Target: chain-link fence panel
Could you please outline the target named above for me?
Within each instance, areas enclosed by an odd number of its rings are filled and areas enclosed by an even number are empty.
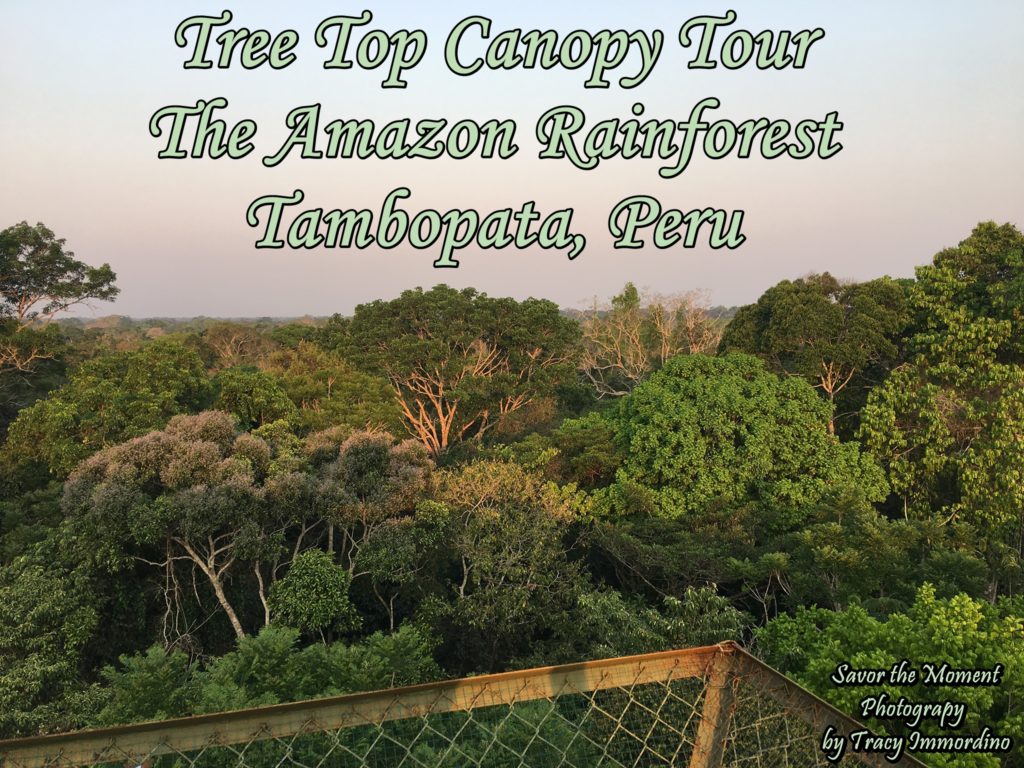
[[[715,646],[535,669],[187,718],[0,742],[0,768],[67,768],[91,765],[157,768],[645,768],[656,766],[685,766],[689,768],[807,768],[830,765],[819,747],[823,732],[830,727],[845,735],[862,726],[730,643]],[[889,765],[882,756],[845,756],[840,766]],[[910,756],[903,756],[902,765],[923,765]]]

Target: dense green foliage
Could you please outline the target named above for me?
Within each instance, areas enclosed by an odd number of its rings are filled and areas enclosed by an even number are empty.
[[[359,626],[359,617],[350,600],[349,593],[351,575],[342,567],[334,563],[330,554],[317,549],[310,549],[299,554],[294,560],[284,577],[272,585],[268,597],[271,614],[282,624],[310,632],[321,632],[328,629],[353,630]]]
[[[293,419],[296,408],[284,390],[272,376],[253,368],[241,367],[233,367],[221,371],[213,381],[217,391],[215,407],[233,414],[245,429],[253,429],[275,421]]]
[[[1020,339],[1024,331],[1024,293],[1020,293],[1020,264],[1024,263],[1024,237],[1010,226],[983,225],[955,249],[947,249],[935,257],[935,264],[920,268],[910,296],[922,318],[920,331],[911,341],[915,355],[871,394],[863,412],[861,435],[865,443],[885,464],[901,508],[907,516],[961,521],[979,532],[985,556],[992,569],[992,591],[1018,591],[1024,580],[1021,544],[1024,533],[1024,440],[1024,369],[1021,365]]]
[[[1008,677],[1001,689],[958,689],[978,724],[1024,741],[1019,695],[1024,667],[1021,591],[1024,567],[1024,238],[1013,226],[987,223],[905,280],[840,281],[825,273],[780,283],[734,314],[703,309],[693,294],[644,296],[631,284],[604,306],[572,314],[543,299],[514,300],[441,285],[358,306],[351,317],[293,320],[49,320],[81,298],[113,298],[113,273],[78,262],[46,228],[18,225],[0,235],[0,346],[10,361],[35,348],[31,365],[0,367],[0,737],[251,706],[467,674],[739,639],[822,695],[854,713],[860,689],[838,688],[827,680],[839,661],[878,668],[905,657],[969,666],[1005,665]],[[50,293],[42,304],[17,304],[34,279]],[[891,690],[921,699],[951,691]],[[984,755],[956,765],[996,765]]]
[[[740,351],[760,355],[776,372],[799,375],[816,387],[838,408],[838,416],[855,416],[870,386],[880,380],[899,360],[901,337],[911,320],[904,286],[886,277],[863,283],[844,283],[825,273],[780,283],[768,289],[754,304],[740,308],[727,327],[720,344],[720,352]]]
[[[895,701],[902,696],[913,702],[959,701],[967,705],[967,720],[963,729],[975,733],[985,726],[1019,744],[1024,736],[1024,708],[1015,693],[1024,685],[1024,607],[1019,599],[1002,599],[994,605],[961,594],[946,600],[937,598],[933,586],[922,586],[909,610],[879,620],[857,605],[839,613],[818,608],[800,609],[793,616],[780,616],[756,632],[758,649],[768,662],[796,677],[802,684],[853,712],[865,696],[883,692]],[[857,685],[838,687],[829,680],[841,663],[856,669],[890,669],[904,659],[914,660],[913,666],[946,664],[955,669],[990,670],[1001,664],[1004,668],[1001,686],[927,685],[923,674],[914,685]],[[1003,761],[992,755],[936,755],[931,758],[933,765],[986,768],[1020,763]],[[889,720],[871,722],[877,732],[900,732],[900,723]],[[934,735],[943,733],[936,723],[925,720],[920,727],[921,732]]]
[[[85,362],[71,373],[68,383],[20,413],[12,426],[4,451],[4,461],[13,464],[35,462],[43,466],[53,477],[64,478],[84,459],[96,451],[161,427],[174,415],[197,410],[206,398],[207,378],[199,357],[191,350],[177,342],[160,340],[147,345],[135,352],[99,357]]]
[[[51,728],[69,727],[78,722],[72,701],[64,695],[72,689],[79,674],[79,653],[96,627],[98,617],[82,588],[69,578],[48,571],[42,566],[20,558],[0,569],[0,660],[0,735],[5,736]]]
[[[376,425],[397,433],[402,430],[401,413],[388,388],[386,380],[359,370],[338,355],[325,351],[306,340],[300,340],[294,348],[280,349],[269,354],[260,362],[261,368],[273,377],[298,409],[291,419],[298,430],[312,431],[347,425],[356,430]]]
[[[625,457],[605,495],[610,513],[631,514],[640,511],[663,517],[692,516],[713,503],[734,506],[750,503],[770,510],[773,526],[790,527],[801,522],[807,507],[819,501],[826,492],[846,486],[859,487],[868,498],[879,499],[885,495],[885,480],[870,460],[863,458],[854,443],[840,443],[826,431],[831,408],[803,380],[772,375],[758,359],[743,355],[716,357],[689,355],[675,357],[618,404],[607,420]]]
[[[358,644],[331,643],[299,647],[297,630],[269,626],[255,636],[242,639],[235,650],[203,666],[191,660],[185,653],[157,645],[140,654],[122,657],[117,667],[109,666],[103,669],[102,707],[94,717],[97,724],[112,724],[242,708],[431,681],[440,673],[432,657],[432,642],[414,627],[404,627],[391,634],[374,633]]]

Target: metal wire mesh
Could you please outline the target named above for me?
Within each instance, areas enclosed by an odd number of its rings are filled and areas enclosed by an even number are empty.
[[[153,768],[562,768],[685,766],[692,768],[818,766],[830,765],[818,747],[824,725],[831,724],[847,732],[857,725],[732,644],[496,675],[213,715],[0,743],[2,768],[54,768],[77,765],[143,766]],[[841,765],[881,765],[846,757]],[[907,756],[903,764],[921,765]]]

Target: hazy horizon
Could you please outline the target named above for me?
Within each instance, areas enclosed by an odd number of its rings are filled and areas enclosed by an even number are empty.
[[[491,295],[540,296],[571,309],[617,293],[628,280],[659,293],[704,290],[711,305],[747,304],[776,281],[822,270],[843,278],[908,277],[940,249],[958,243],[983,219],[1024,225],[1024,92],[1014,82],[1024,63],[1017,35],[1024,24],[1024,3],[999,0],[968,6],[951,2],[867,3],[843,6],[800,3],[598,3],[572,9],[531,0],[500,8],[459,1],[437,8],[396,1],[341,9],[330,2],[144,5],[123,2],[39,4],[6,0],[0,51],[0,78],[8,106],[0,120],[5,172],[0,182],[0,229],[23,220],[45,223],[87,263],[110,262],[122,292],[116,301],[77,315],[152,318],[325,316],[417,286],[472,286]],[[557,251],[464,251],[456,270],[433,269],[436,250],[255,250],[259,232],[245,225],[245,208],[257,196],[305,190],[308,203],[326,208],[378,208],[387,192],[400,185],[413,190],[405,209],[474,207],[483,212],[536,199],[540,211],[573,206],[575,229],[588,235],[587,249],[573,262]],[[838,109],[844,150],[830,160],[699,159],[677,179],[659,179],[656,161],[607,161],[591,172],[538,158],[533,123],[549,107],[570,103],[585,110],[588,121],[627,116],[634,101],[646,104],[646,117],[685,119],[695,101],[717,96],[722,117],[819,118]],[[650,78],[636,89],[585,90],[585,70],[486,72],[459,78],[443,67],[444,36],[458,20],[479,12],[492,18],[494,35],[508,29],[661,29],[665,48]],[[325,118],[514,118],[521,152],[511,160],[287,160],[270,170],[259,164],[285,137],[284,115],[294,106],[321,102]],[[668,206],[744,209],[747,242],[738,249],[613,250],[604,224],[613,203],[630,194],[652,194]],[[686,70],[692,51],[677,44],[678,27],[693,15],[722,14],[731,7],[739,16],[732,29],[826,29],[803,70]],[[408,89],[381,90],[382,71],[325,71],[312,35],[318,21],[337,13],[358,13],[365,6],[374,12],[373,29],[425,28],[430,42],[425,61],[407,73]],[[174,27],[190,14],[218,14],[226,7],[235,17],[231,26],[299,31],[298,61],[286,70],[183,70],[188,51],[174,46]],[[229,99],[228,117],[258,120],[257,151],[243,160],[157,160],[163,142],[148,135],[148,119],[158,108],[218,96]]]

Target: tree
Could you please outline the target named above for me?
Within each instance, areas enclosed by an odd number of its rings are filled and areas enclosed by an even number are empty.
[[[863,283],[844,283],[826,273],[790,281],[784,281],[769,289],[754,304],[740,308],[724,332],[719,349],[723,352],[745,352],[762,356],[776,372],[802,376],[818,388],[831,403],[852,383],[863,388],[870,368],[880,367],[883,372],[895,365],[899,355],[898,337],[910,321],[904,290],[898,282],[885,278]],[[834,422],[830,420],[830,429],[834,431]]]
[[[141,654],[120,656],[120,670],[108,665],[100,672],[105,685],[104,705],[96,717],[96,725],[111,726],[146,720],[160,720],[189,715],[199,694],[195,664],[186,654],[177,648],[168,649],[161,645],[154,645]]]
[[[77,723],[67,695],[79,687],[79,663],[81,650],[88,641],[97,622],[97,613],[78,583],[22,558],[9,565],[0,566],[0,737],[7,738],[22,735],[32,735],[62,724],[67,728]]]
[[[269,601],[273,616],[282,624],[306,632],[323,634],[326,630],[337,629],[344,632],[358,628],[359,616],[349,599],[348,591],[351,583],[351,577],[348,571],[336,565],[327,553],[317,549],[311,549],[303,552],[294,559],[284,577],[273,584],[269,593]]]
[[[657,345],[658,357],[662,364],[676,354],[712,354],[718,346],[723,328],[709,310],[705,296],[697,291],[672,294],[653,293],[648,299],[647,312],[650,325],[650,333]]]
[[[913,602],[915,590],[925,581],[931,581],[942,596],[947,596],[967,590],[974,596],[983,595],[988,571],[983,561],[974,556],[970,532],[951,526],[942,526],[930,521],[890,519],[860,497],[844,495],[825,500],[812,511],[803,527],[773,544],[775,548],[788,554],[788,568],[783,575],[786,582],[786,603],[791,606],[816,604],[839,610],[857,602],[878,616],[906,608]]]
[[[34,342],[42,342],[45,346],[46,355],[39,358],[29,366],[31,370],[21,371],[9,366],[0,370],[0,444],[5,439],[10,425],[22,410],[36,402],[67,381],[67,372],[78,350],[60,325],[55,324],[41,331],[30,331]]]
[[[300,647],[298,629],[270,625],[257,634],[240,639],[234,651],[208,661],[205,665],[190,661],[186,654],[154,646],[139,654],[121,656],[119,665],[105,667],[101,674],[106,685],[100,692],[106,701],[94,722],[100,725],[110,725],[220,711],[427,682],[438,679],[440,672],[431,655],[437,642],[414,627],[405,627],[389,635],[376,633],[350,646],[340,642]]]
[[[1012,224],[999,225],[991,221],[978,224],[967,238],[954,247],[945,249],[935,255],[931,264],[918,267],[912,298],[922,332],[915,344],[918,352],[925,352],[924,347],[952,333],[968,319],[975,321],[985,320],[1007,325],[1009,332],[994,351],[996,361],[1005,364],[1024,364],[1024,235]]]
[[[280,545],[274,534],[287,524],[273,494],[276,486],[264,475],[271,451],[256,436],[239,437],[232,416],[216,411],[172,418],[167,428],[103,450],[82,463],[66,481],[62,508],[77,532],[84,558],[112,570],[132,560],[148,563],[163,571],[166,608],[164,631],[168,635],[185,594],[176,567],[183,562],[204,578],[237,637],[245,636],[242,621],[228,593],[229,578],[245,564],[269,558]]]
[[[26,553],[34,550],[47,539],[49,533],[58,527],[61,521],[60,502],[62,488],[59,482],[54,481],[42,488],[29,491],[0,500],[0,563],[9,563]]]
[[[565,616],[566,621],[552,622],[551,637],[535,643],[523,666],[541,666],[557,663],[566,663],[708,645],[727,640],[739,640],[750,621],[750,617],[732,606],[727,599],[717,594],[714,586],[697,588],[688,587],[678,596],[664,596],[656,607],[639,600],[626,598],[620,593],[611,589],[585,591],[580,594],[576,608]]]
[[[979,531],[984,555],[992,570],[991,595],[1013,588],[1024,576],[1024,477],[1020,471],[1024,460],[1024,370],[1019,345],[1024,307],[1017,299],[1019,276],[1014,269],[1024,254],[1024,239],[1014,227],[980,224],[965,241],[936,255],[933,264],[921,267],[910,295],[920,330],[911,341],[915,356],[872,392],[864,409],[860,434],[864,443],[886,469],[901,513],[908,518],[967,523]]]
[[[855,443],[842,443],[827,430],[830,405],[800,378],[782,378],[766,370],[761,359],[735,354],[718,357],[687,355],[674,357],[604,415],[622,458],[611,484],[593,491],[595,567],[613,583],[646,595],[671,594],[693,584],[717,583],[744,594],[768,616],[788,589],[791,555],[782,545],[786,536],[804,527],[819,504],[828,504],[843,492],[868,501],[881,501],[887,491],[882,471]]]
[[[375,633],[360,642],[349,645],[339,642],[297,648],[298,631],[288,628],[271,626],[263,629],[259,634],[242,639],[236,650],[212,661],[199,677],[200,693],[195,709],[197,713],[212,712],[413,684],[437,680],[439,671],[431,655],[436,643],[430,636],[413,627],[404,627],[392,634]]]
[[[995,526],[1016,523],[1022,505],[1020,467],[1024,452],[1020,437],[1024,422],[1024,368],[994,361],[995,349],[1007,340],[1008,326],[980,320],[958,328],[933,355],[924,355],[895,373],[871,395],[862,417],[861,435],[866,445],[886,467],[905,516],[935,514],[950,520],[962,518],[975,522],[987,521]]]
[[[277,420],[291,420],[295,415],[297,409],[273,376],[251,367],[234,367],[223,370],[215,377],[213,383],[218,395],[213,406],[237,416],[242,427],[246,430],[252,429]]]
[[[461,669],[492,669],[513,657],[526,654],[533,640],[556,620],[555,616],[573,609],[577,596],[587,585],[578,564],[569,560],[563,540],[583,513],[585,501],[574,488],[560,488],[512,463],[480,460],[457,470],[440,474],[435,500],[447,518],[444,531],[453,570],[450,603],[434,606],[434,621],[448,627],[441,637],[457,638],[458,650],[451,662]]]
[[[611,486],[599,493],[599,505],[608,514],[624,514],[644,510],[657,516],[692,518],[713,503],[736,507],[751,502],[771,512],[770,526],[781,531],[800,524],[812,504],[839,487],[859,487],[868,499],[883,499],[886,485],[877,466],[852,443],[842,443],[827,431],[831,408],[801,379],[776,377],[757,358],[737,354],[714,358],[701,355],[677,356],[625,398],[606,416],[625,457]]]
[[[579,364],[580,371],[593,386],[599,398],[624,396],[651,372],[658,369],[673,355],[685,353],[710,353],[717,347],[721,328],[707,311],[697,293],[669,295],[642,296],[633,283],[627,283],[622,292],[611,299],[610,307],[594,306],[581,320],[583,352]]]
[[[33,227],[24,221],[0,232],[0,371],[7,367],[27,372],[38,360],[50,356],[48,346],[53,340],[36,331],[39,326],[46,327],[58,313],[91,300],[111,301],[119,291],[114,285],[115,275],[107,263],[94,268],[74,258],[74,253],[65,250],[65,240],[56,238],[53,232],[40,223]]]
[[[600,310],[596,304],[581,324],[583,351],[579,365],[581,372],[594,386],[598,397],[625,395],[655,368],[645,337],[640,293],[632,283],[627,283],[622,293],[612,298],[610,307]]]
[[[535,433],[504,450],[525,466],[543,468],[545,475],[562,484],[574,483],[587,491],[610,484],[614,479],[615,473],[625,457],[621,447],[616,444],[614,434],[608,419],[599,412],[593,411],[580,418],[566,419],[547,435]]]
[[[445,531],[444,516],[435,514],[437,505],[428,501],[418,505],[412,515],[387,519],[379,526],[374,528],[359,549],[355,563],[356,572],[367,580],[374,598],[386,614],[388,631],[394,631],[399,624],[399,611],[413,612],[418,599],[429,593],[435,581],[439,551],[443,551]]]
[[[317,505],[328,524],[327,551],[335,555],[354,579],[364,575],[360,561],[360,554],[364,547],[383,530],[388,530],[393,521],[410,516],[428,489],[431,476],[432,464],[423,447],[411,439],[398,443],[388,433],[360,432],[347,437],[338,450],[336,460],[324,466],[320,478]]]
[[[759,587],[764,585],[737,572],[737,562],[754,562],[765,549],[775,553],[771,537],[759,534],[758,518],[750,504],[741,506],[715,504],[696,514],[676,519],[637,513],[627,518],[597,519],[588,533],[586,543],[590,545],[590,563],[595,576],[628,594],[654,600],[678,594],[695,585],[717,584],[733,595],[741,593],[744,579]],[[776,577],[763,574],[760,579],[769,586],[778,587]]]
[[[256,364],[262,355],[274,347],[272,341],[253,325],[234,322],[218,321],[208,326],[202,333],[202,342],[213,351],[216,369]]]
[[[163,427],[173,415],[200,409],[206,397],[208,381],[200,359],[194,351],[175,341],[159,340],[144,345],[139,351],[101,357],[87,361],[72,372],[68,383],[21,412],[11,427],[3,453],[4,461],[16,465],[34,461],[41,463],[54,477],[65,478],[79,462],[98,450]]]
[[[555,303],[534,299],[491,298],[472,289],[457,290],[441,284],[428,291],[419,289],[403,292],[398,299],[359,305],[350,321],[337,323],[343,330],[339,344],[344,355],[366,369],[386,375],[400,408],[406,428],[436,457],[454,444],[470,438],[481,438],[503,418],[556,389],[557,385],[571,376],[578,329],[572,320],[561,316]]]
[[[903,516],[915,519],[936,519],[947,524],[965,522],[978,529],[984,556],[992,568],[991,595],[1014,588],[1024,576],[1024,458],[1024,367],[996,362],[997,350],[1008,341],[1009,323],[980,319],[959,327],[951,325],[943,342],[895,373],[873,393],[863,411],[861,433],[863,442],[887,471]]]
[[[295,350],[303,343],[314,343],[319,329],[311,318],[307,321],[298,321],[276,326],[270,332],[270,338],[276,344],[286,349]]]
[[[337,426],[347,426],[354,430],[373,428],[392,430],[402,430],[402,417],[387,380],[381,376],[376,376],[357,370],[337,354],[324,351],[310,341],[299,341],[295,347],[275,352],[265,357],[260,363],[261,369],[274,376],[297,409],[294,419],[297,427],[306,430],[322,430]]]

